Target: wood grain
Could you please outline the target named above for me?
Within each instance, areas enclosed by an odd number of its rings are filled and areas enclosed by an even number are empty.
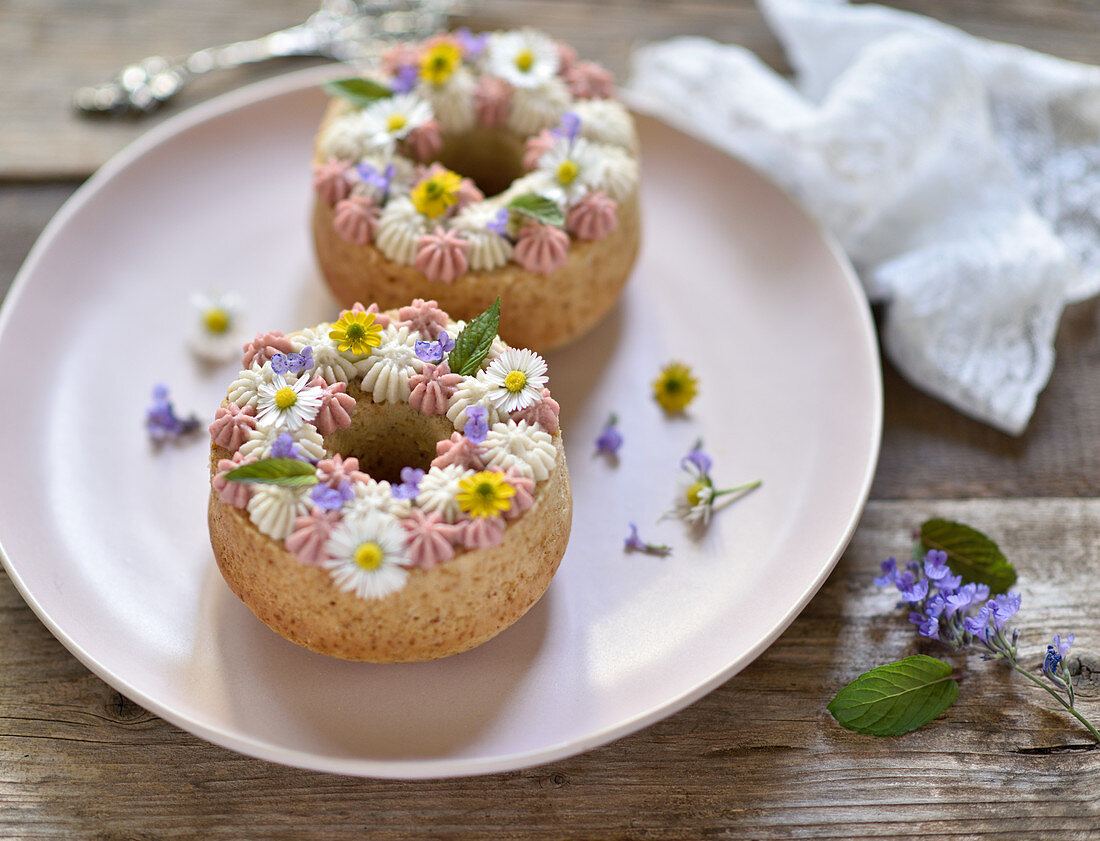
[[[996,537],[1021,572],[1023,661],[1036,667],[1049,635],[1073,629],[1081,642],[1079,653],[1095,658],[1100,627],[1095,601],[1100,508],[1098,499],[871,503],[852,545],[818,596],[778,642],[746,670],[690,708],[654,726],[589,754],[529,770],[479,778],[418,782],[360,780],[289,769],[229,753],[177,730],[120,697],[68,655],[29,611],[6,579],[0,583],[0,676],[0,837],[131,839],[247,838],[376,839],[502,838],[569,839],[832,838],[875,837],[974,838],[1100,837],[1100,810],[1095,791],[1100,755],[1070,718],[1048,712],[1045,696],[1002,667],[971,656],[950,656],[961,684],[959,701],[926,729],[893,740],[862,737],[837,727],[824,708],[837,689],[872,665],[920,652],[943,656],[933,645],[919,643],[893,598],[870,582],[884,554],[905,552],[917,518],[933,513],[970,522]],[[1100,694],[1085,685],[1082,709],[1100,718]]]

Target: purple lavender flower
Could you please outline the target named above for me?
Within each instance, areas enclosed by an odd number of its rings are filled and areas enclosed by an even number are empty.
[[[393,80],[390,85],[391,90],[395,93],[402,94],[410,92],[417,84],[419,80],[419,69],[413,65],[402,65],[398,67]]]
[[[198,429],[200,424],[199,419],[193,414],[187,418],[181,418],[176,414],[172,403],[169,399],[169,391],[165,385],[157,383],[152,392],[153,404],[146,412],[146,429],[152,441],[159,445],[171,440],[176,440]]]
[[[509,212],[507,208],[499,208],[492,221],[486,223],[486,228],[502,237],[507,236],[507,227],[509,220]]]
[[[303,460],[299,454],[297,445],[292,436],[288,433],[281,433],[277,437],[271,448],[271,458],[293,458]]]
[[[472,33],[470,29],[465,27],[456,30],[454,34],[459,43],[460,49],[462,50],[464,59],[469,60],[475,59],[483,53],[487,47],[489,36],[487,33]]]
[[[681,468],[690,471],[692,467],[702,476],[708,476],[710,470],[713,466],[713,459],[701,449],[703,441],[699,440],[688,454],[682,458],[680,464]]]
[[[923,601],[928,594],[929,588],[929,583],[927,579],[921,579],[913,583],[905,582],[908,585],[903,587],[903,576],[911,576],[911,573],[907,572],[900,578],[899,576],[898,587],[901,593],[902,600],[907,602],[914,603]]]
[[[565,138],[571,143],[575,141],[580,132],[581,120],[579,116],[575,112],[567,111],[562,116],[559,125],[551,129],[551,133],[558,138]]]
[[[624,540],[624,551],[629,552],[640,552],[660,556],[666,556],[670,554],[672,550],[670,546],[659,544],[648,543],[641,540],[638,534],[637,527],[634,523],[629,523],[630,533]]]
[[[988,642],[989,625],[989,621],[991,610],[990,606],[993,602],[987,602],[980,607],[979,612],[977,616],[965,616],[963,620],[963,627],[965,631],[984,642]]]
[[[616,458],[623,441],[622,435],[617,428],[617,417],[613,412],[600,434],[596,440],[596,453],[599,455],[606,455],[612,458]]]
[[[392,495],[398,499],[411,499],[415,498],[419,491],[419,485],[425,476],[425,471],[419,468],[403,467],[400,473],[401,483],[392,487]]]
[[[338,510],[355,495],[349,482],[345,481],[340,483],[339,488],[332,488],[323,484],[315,486],[310,495],[314,505],[324,511],[331,511]]]
[[[455,343],[446,331],[441,330],[438,335],[437,340],[429,342],[417,340],[414,344],[414,354],[423,361],[435,363],[441,361],[445,353],[448,353],[454,349]]]
[[[384,194],[388,193],[391,182],[396,174],[396,167],[392,163],[388,165],[384,171],[380,172],[368,163],[360,163],[357,167],[357,172],[360,178],[363,182],[375,187]]]
[[[467,421],[464,430],[465,437],[473,443],[479,444],[484,441],[488,433],[487,408],[483,406],[471,406],[466,409]]]
[[[999,630],[1003,628],[1008,619],[1015,615],[1019,610],[1021,602],[1021,596],[1017,593],[1010,593],[995,597],[987,602],[983,609],[988,608],[996,629]]]
[[[277,353],[272,356],[271,361],[272,370],[277,374],[284,375],[289,372],[297,374],[312,368],[315,363],[313,357],[313,351],[311,346],[306,346],[301,353],[293,353],[287,354]]]
[[[874,583],[878,586],[885,586],[893,584],[897,581],[898,573],[896,559],[892,556],[880,563],[883,575],[874,578]]]

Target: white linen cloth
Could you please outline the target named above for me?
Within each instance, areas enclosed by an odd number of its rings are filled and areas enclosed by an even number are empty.
[[[636,104],[744,159],[784,187],[842,242],[871,300],[887,303],[883,342],[886,353],[909,380],[967,414],[1012,434],[1022,434],[1054,364],[1053,337],[1064,305],[1100,292],[1100,68],[1069,62],[1010,45],[983,40],[927,18],[874,5],[850,5],[844,0],[757,0],[798,74],[795,88],[745,49],[700,38],[677,38],[638,49],[628,90]]]

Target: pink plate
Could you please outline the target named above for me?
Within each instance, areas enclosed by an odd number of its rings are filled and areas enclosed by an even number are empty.
[[[334,318],[336,307],[319,281],[308,236],[309,148],[325,99],[315,86],[326,68],[278,78],[195,108],[154,130],[102,168],[51,221],[19,275],[0,316],[0,355],[20,377],[19,410],[0,413],[7,481],[0,486],[0,538],[6,568],[28,604],[68,649],[102,679],[161,717],[216,744],[276,762],[349,775],[420,778],[499,772],[564,758],[633,732],[690,704],[743,668],[784,630],[819,588],[850,539],[870,487],[881,427],[881,384],[873,323],[853,273],[833,243],[777,188],[735,160],[653,119],[642,117],[644,249],[627,293],[594,333],[548,359],[554,396],[560,401],[575,496],[573,538],[558,575],[543,600],[521,621],[485,646],[442,662],[392,666],[346,663],[306,652],[270,632],[229,592],[215,567],[206,528],[207,446],[205,436],[154,453],[141,426],[153,384],[167,382],[177,407],[210,419],[237,367],[200,367],[185,349],[193,291],[236,291],[247,301],[248,330],[294,329]],[[698,437],[706,442],[720,486],[762,477],[764,487],[718,514],[704,540],[693,542],[677,522],[656,522],[676,494],[679,458]],[[691,364],[702,382],[700,396],[683,419],[666,419],[649,394],[659,366],[674,358]],[[594,439],[613,410],[626,441],[618,467],[593,457]],[[646,539],[675,545],[667,559],[623,553],[622,541],[632,520]]]

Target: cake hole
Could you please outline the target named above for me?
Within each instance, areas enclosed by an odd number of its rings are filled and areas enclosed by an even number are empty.
[[[457,136],[445,137],[442,149],[435,160],[449,169],[473,181],[487,198],[503,192],[517,179],[525,174],[522,164],[524,144],[520,139],[503,131],[478,128]]]
[[[424,415],[407,404],[375,404],[367,398],[361,398],[353,412],[351,427],[324,436],[326,448],[330,453],[359,459],[359,468],[378,481],[386,480],[392,484],[401,483],[400,473],[403,467],[414,467],[427,471],[436,455],[436,442],[449,437],[454,429],[445,417]]]

